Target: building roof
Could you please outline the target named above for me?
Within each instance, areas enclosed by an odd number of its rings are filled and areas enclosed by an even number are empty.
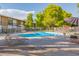
[[[34,11],[27,11],[16,9],[0,9],[0,15],[13,18],[20,20],[22,20],[22,21],[26,18],[29,13],[35,14],[34,13]]]

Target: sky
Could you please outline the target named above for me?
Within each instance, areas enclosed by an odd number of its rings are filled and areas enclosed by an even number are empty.
[[[1,11],[6,10],[6,9],[9,9],[8,11],[10,11],[14,13],[14,10],[16,10],[22,13],[22,12],[24,13],[25,12],[27,13],[27,12],[33,12],[34,14],[41,11],[48,5],[48,3],[0,3],[0,9],[2,9]],[[63,10],[63,9],[73,14],[72,14],[74,17],[78,17],[79,16],[79,14],[78,14],[78,8],[77,8],[77,4],[74,3],[53,3],[58,5],[61,6]],[[10,10],[10,9],[12,9]],[[15,13],[17,13],[15,12]],[[21,14],[20,15],[21,16]],[[11,10],[12,10],[12,11]],[[3,12],[2,12],[3,13]],[[23,14],[22,15],[23,15]]]

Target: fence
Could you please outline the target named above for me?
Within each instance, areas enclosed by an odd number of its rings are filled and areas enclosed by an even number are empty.
[[[46,28],[46,29],[42,27],[35,27],[37,28],[32,27],[30,28],[24,29],[27,31],[48,31],[61,32],[65,32],[69,31],[70,32],[79,32],[79,27],[56,27]]]
[[[54,28],[55,33],[56,32],[60,32],[64,33],[69,32],[67,33],[72,32],[79,32],[79,27],[57,27],[59,28]]]

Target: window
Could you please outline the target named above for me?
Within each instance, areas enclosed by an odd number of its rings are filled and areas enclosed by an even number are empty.
[[[13,19],[11,18],[9,18],[9,23],[7,24],[12,25],[13,25]]]
[[[17,25],[17,21],[15,20],[13,20],[13,25]]]

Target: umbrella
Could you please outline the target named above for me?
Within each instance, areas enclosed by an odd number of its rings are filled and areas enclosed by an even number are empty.
[[[72,24],[79,26],[79,18],[77,17],[72,17],[70,18],[66,18],[65,21]]]
[[[65,21],[69,23],[73,24],[77,26],[79,26],[79,18],[77,17],[69,17],[71,18],[66,18]],[[79,29],[79,27],[75,27],[71,28],[76,30],[74,31],[78,31]]]

